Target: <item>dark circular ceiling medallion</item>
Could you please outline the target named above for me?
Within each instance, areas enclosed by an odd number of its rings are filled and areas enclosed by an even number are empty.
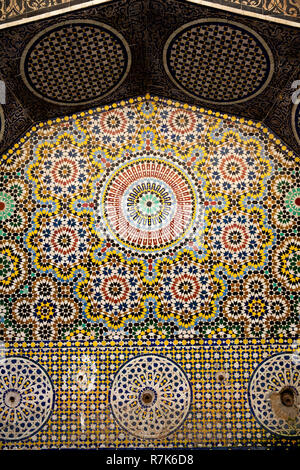
[[[147,354],[131,359],[119,369],[113,381],[110,393],[110,403],[115,419],[125,430],[142,439],[162,439],[179,428],[188,416],[192,399],[192,392],[191,385],[185,373],[178,364],[165,357],[152,354]]]
[[[98,22],[87,20],[78,20],[58,24],[50,27],[39,33],[33,38],[24,50],[21,60],[21,75],[28,88],[36,95],[45,100],[56,104],[71,105],[86,104],[113,92],[125,79],[129,71],[131,63],[131,55],[129,47],[122,35],[109,26]]]
[[[16,441],[27,438],[37,433],[48,421],[52,412],[54,401],[54,391],[53,384],[46,370],[39,364],[33,360],[18,356],[5,357],[0,360],[0,440],[12,441]]]
[[[250,99],[261,93],[270,81],[273,73],[274,65],[272,53],[265,41],[254,31],[244,25],[234,22],[209,18],[191,22],[180,27],[170,36],[165,45],[163,56],[165,70],[171,80],[183,91],[188,95],[208,103],[219,104],[239,103]]]

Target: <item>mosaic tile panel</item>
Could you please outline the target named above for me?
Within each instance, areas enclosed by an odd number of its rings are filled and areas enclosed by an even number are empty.
[[[293,131],[298,143],[300,144],[300,106],[296,104],[293,107],[292,111],[291,115],[292,114],[291,118]]]
[[[103,97],[112,92],[124,81],[129,71],[131,62],[131,55],[129,47],[124,38],[115,30],[107,25],[89,20],[78,20],[76,21],[64,22],[46,29],[36,35],[30,42],[24,50],[21,61],[21,74],[28,88],[35,94],[44,99],[53,103],[71,105],[82,104],[93,101],[98,98]]]
[[[298,158],[260,124],[171,102],[148,97],[100,108],[52,122],[40,123],[4,156],[1,169],[1,267],[0,276],[1,308],[1,339],[9,340],[40,341],[78,339],[194,339],[215,337],[236,338],[295,338],[299,333],[299,215],[300,211]]]
[[[54,386],[55,398],[53,412],[45,426],[31,437],[16,442],[0,441],[0,449],[11,449],[114,448],[170,448],[249,447],[268,448],[297,446],[298,441],[294,438],[282,438],[264,429],[252,414],[248,399],[248,387],[249,379],[256,367],[273,354],[292,352],[292,343],[257,342],[253,340],[201,340],[197,345],[191,346],[181,342],[176,345],[160,341],[150,342],[134,346],[130,343],[104,342],[30,343],[4,344],[5,359],[9,361],[10,356],[21,355],[23,360],[29,359],[38,363],[48,371]],[[170,362],[183,371],[191,387],[192,393],[191,406],[185,419],[179,428],[167,436],[151,439],[144,439],[135,436],[123,428],[114,417],[110,399],[112,387],[120,369],[141,356],[147,358],[149,354]]]
[[[273,73],[273,57],[271,51],[263,39],[252,30],[238,23],[209,18],[194,21],[182,26],[171,35],[164,48],[164,66],[168,75],[174,83],[189,95],[210,103],[228,104],[233,102],[238,103],[252,98],[261,92],[268,85]]]

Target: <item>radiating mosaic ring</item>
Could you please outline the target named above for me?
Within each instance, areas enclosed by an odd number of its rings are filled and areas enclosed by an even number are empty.
[[[27,87],[37,96],[51,103],[69,105],[86,104],[113,92],[125,79],[131,67],[131,54],[130,49],[124,37],[117,31],[108,25],[93,20],[74,20],[54,25],[38,33],[29,43],[22,54],[21,63],[21,75]]]
[[[182,425],[188,414],[190,407],[192,396],[191,386],[185,373],[178,365],[171,360],[161,356],[148,354],[130,360],[121,367],[115,376],[110,393],[110,401],[113,413],[117,421],[121,426],[132,434],[142,439],[157,439],[164,438]]]
[[[177,164],[154,157],[142,157],[121,165],[107,180],[101,193],[97,198],[97,212],[96,217],[99,221],[99,226],[106,235],[111,236],[123,245],[136,251],[153,253],[176,245],[193,233],[193,229],[203,215],[201,201],[201,192],[187,172]]]
[[[45,424],[48,420],[52,411],[54,400],[54,392],[52,382],[47,372],[39,364],[29,359],[17,356],[5,357],[0,360],[0,439],[8,441],[14,441],[28,438],[38,432]]]
[[[252,412],[260,425],[269,431],[283,437],[300,437],[300,361],[296,358],[294,354],[284,353],[280,353],[261,362],[253,373],[250,380],[248,392],[249,401]]]

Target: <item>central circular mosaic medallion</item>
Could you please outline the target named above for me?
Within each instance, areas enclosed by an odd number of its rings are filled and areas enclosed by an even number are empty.
[[[115,418],[121,426],[132,434],[142,439],[163,438],[180,427],[186,418],[189,411],[192,397],[191,386],[184,371],[170,359],[156,355],[149,354],[132,359],[120,368],[114,379],[110,393],[110,401]]]
[[[270,81],[273,73],[274,63],[272,52],[261,36],[246,26],[235,22],[220,20],[212,18],[208,18],[191,22],[177,29],[169,38],[164,49],[164,67],[170,79],[182,90],[188,95],[202,100],[209,103],[225,104],[242,102],[252,98],[263,91]]]
[[[38,364],[32,360],[16,356],[5,357],[0,360],[0,439],[10,441],[25,439],[33,435],[41,429],[48,420],[52,412],[54,397],[54,393],[52,381],[46,371]]]
[[[50,102],[70,105],[85,104],[103,97],[112,92],[123,82],[129,71],[131,63],[131,55],[129,47],[123,36],[110,26],[90,20],[76,20],[62,23],[52,26],[37,34],[29,43],[23,53],[21,61],[21,75],[27,86],[34,94]]]
[[[196,221],[198,202],[197,192],[191,179],[183,169],[173,163],[155,158],[147,157],[134,160],[123,165],[111,175],[104,186],[100,199],[100,226],[102,218],[102,230],[127,247],[140,251],[154,251],[173,246],[186,237],[192,230]]]
[[[122,206],[127,209],[124,212],[126,219],[138,229],[155,230],[167,226],[174,215],[176,210],[177,200],[170,184],[166,184],[162,179],[151,178],[149,181],[142,178],[135,181],[125,192],[122,198]],[[159,172],[162,168],[157,168]]]

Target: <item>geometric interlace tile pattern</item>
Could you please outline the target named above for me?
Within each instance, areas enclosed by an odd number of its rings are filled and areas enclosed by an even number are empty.
[[[294,445],[299,434],[298,408],[299,404],[299,329],[300,241],[298,232],[300,211],[299,158],[261,124],[212,111],[146,96],[38,124],[2,156],[0,194],[0,377],[0,439],[4,448],[172,447],[255,446]]]
[[[21,65],[21,75],[27,86],[35,95],[53,103],[73,105],[90,102],[111,92],[125,79],[129,71],[131,63],[131,57],[129,47],[124,38],[114,29],[101,23],[88,20],[76,20],[56,24],[46,29],[36,35],[29,43],[22,54]]]
[[[89,339],[188,339],[217,337],[234,338],[240,337],[267,338],[296,337],[299,332],[300,241],[298,232],[300,210],[299,159],[261,124],[156,99],[141,99],[39,124],[2,158],[0,212],[1,227],[0,248],[1,338],[10,341]]]

